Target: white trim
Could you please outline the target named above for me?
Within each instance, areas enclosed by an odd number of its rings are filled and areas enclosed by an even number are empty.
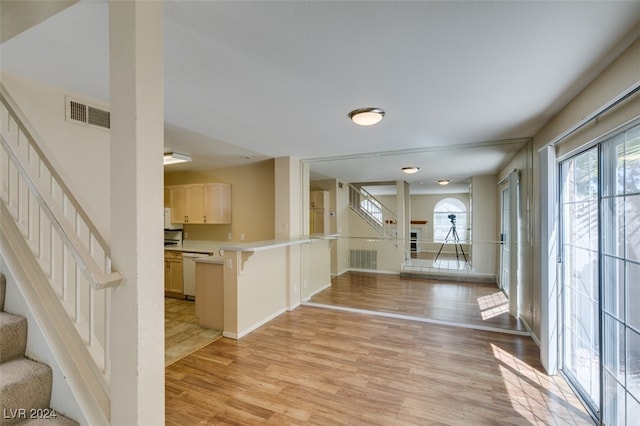
[[[223,332],[223,336],[238,340],[243,337],[254,331],[260,327],[284,313],[287,312],[287,308],[282,308],[273,314],[260,321],[237,333],[233,333],[225,331]]]
[[[354,313],[379,316],[383,317],[406,320],[455,327],[494,332],[530,337],[531,335],[529,331],[522,331],[512,330],[494,327],[440,320],[393,313],[374,311],[348,307],[307,302],[304,302],[300,305],[313,307],[330,309]]]
[[[330,287],[331,287],[331,282],[328,283],[311,294],[306,298],[302,300],[302,302],[306,302],[308,301],[314,296],[324,290]],[[300,305],[300,303],[299,302],[296,306],[296,307]]]
[[[548,146],[544,149],[539,151],[540,163],[539,184],[540,194],[547,194],[540,197],[540,227],[541,231],[540,254],[541,297],[540,304],[540,354],[541,362],[548,374],[552,375],[556,373],[558,367],[559,349],[559,311],[559,281],[557,271],[557,250],[559,226],[558,219],[559,209],[557,195],[557,164],[554,146]]]
[[[526,321],[523,317],[519,317],[520,320],[524,326],[529,332],[532,339],[536,345],[539,349],[541,347],[541,343],[538,337],[533,331],[531,327]]]

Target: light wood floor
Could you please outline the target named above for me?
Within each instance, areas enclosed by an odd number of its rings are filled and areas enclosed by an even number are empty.
[[[199,349],[221,337],[221,332],[217,330],[206,329],[198,326],[196,323],[195,308],[195,302],[191,301],[169,298],[165,298],[165,365],[168,365]]]
[[[590,419],[560,376],[550,377],[544,373],[539,362],[538,349],[529,337],[451,327],[305,306],[280,316],[238,341],[222,338],[166,368],[166,425],[222,424],[327,425],[593,425]]]
[[[398,275],[349,272],[333,279],[331,287],[314,295],[309,302],[313,304],[326,305],[381,312],[470,326],[478,328],[511,331],[526,333],[526,329],[520,320],[509,315],[507,298],[495,285],[445,281],[414,278],[402,278]]]

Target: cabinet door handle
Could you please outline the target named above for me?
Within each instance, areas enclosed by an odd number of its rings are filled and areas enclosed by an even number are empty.
[[[207,221],[206,214],[204,217],[204,221],[206,224]]]

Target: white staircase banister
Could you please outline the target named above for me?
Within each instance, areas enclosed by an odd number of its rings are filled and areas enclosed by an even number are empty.
[[[32,180],[22,165],[18,160],[9,143],[0,134],[0,142],[9,155],[14,164],[25,181],[40,204],[47,207],[43,210],[50,220],[52,225],[60,232],[60,236],[70,249],[76,261],[82,270],[86,272],[91,279],[90,283],[94,289],[98,289],[117,286],[121,282],[122,278],[119,272],[103,273],[94,259],[86,249],[82,249],[83,244],[77,236],[73,228],[65,218],[48,192],[43,189],[40,182]]]
[[[43,211],[47,214],[52,224],[60,233],[61,237],[70,249],[80,268],[87,273],[93,288],[98,289],[117,286],[121,282],[122,278],[118,272],[104,273],[89,251],[78,237],[76,232],[66,218],[51,196],[49,191],[42,187],[42,182],[32,179],[28,172],[19,160],[17,154],[11,145],[2,136],[2,143],[10,158],[38,201],[44,207]],[[35,138],[36,132],[30,125],[2,84],[0,84],[0,100],[15,119],[14,121],[28,140],[30,148],[35,152],[62,191],[65,197],[88,228],[92,236],[101,247],[107,257],[110,257],[109,246],[72,193],[66,185],[51,163],[47,154]]]
[[[0,83],[0,102],[4,103],[10,114],[15,117],[15,121],[28,139],[31,147],[36,153],[46,167],[78,214],[88,226],[89,230],[96,240],[104,249],[107,256],[110,256],[109,245],[90,219],[88,215],[82,207],[57,171],[56,167],[48,159],[53,158],[47,150],[45,145],[38,143],[39,138],[37,133],[21,111],[2,83]]]

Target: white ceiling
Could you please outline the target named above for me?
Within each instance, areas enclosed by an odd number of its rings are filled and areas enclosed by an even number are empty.
[[[522,138],[531,137],[635,39],[640,31],[640,2],[583,1],[561,2],[308,1],[165,1],[165,149],[193,154],[193,164],[168,166],[167,170],[220,167],[287,155],[313,160],[311,168],[319,176],[329,174],[346,181],[385,181],[409,178],[399,171],[401,166],[418,165],[421,171],[409,177],[414,192],[422,181],[424,191],[440,178],[449,178],[467,187],[470,175],[495,173],[522,144]],[[0,67],[15,72],[108,102],[108,3],[82,0],[34,27],[11,38],[0,45]],[[359,127],[347,120],[349,110],[368,106],[382,107],[387,114],[377,126]],[[390,153],[394,155],[365,155],[361,154]]]

